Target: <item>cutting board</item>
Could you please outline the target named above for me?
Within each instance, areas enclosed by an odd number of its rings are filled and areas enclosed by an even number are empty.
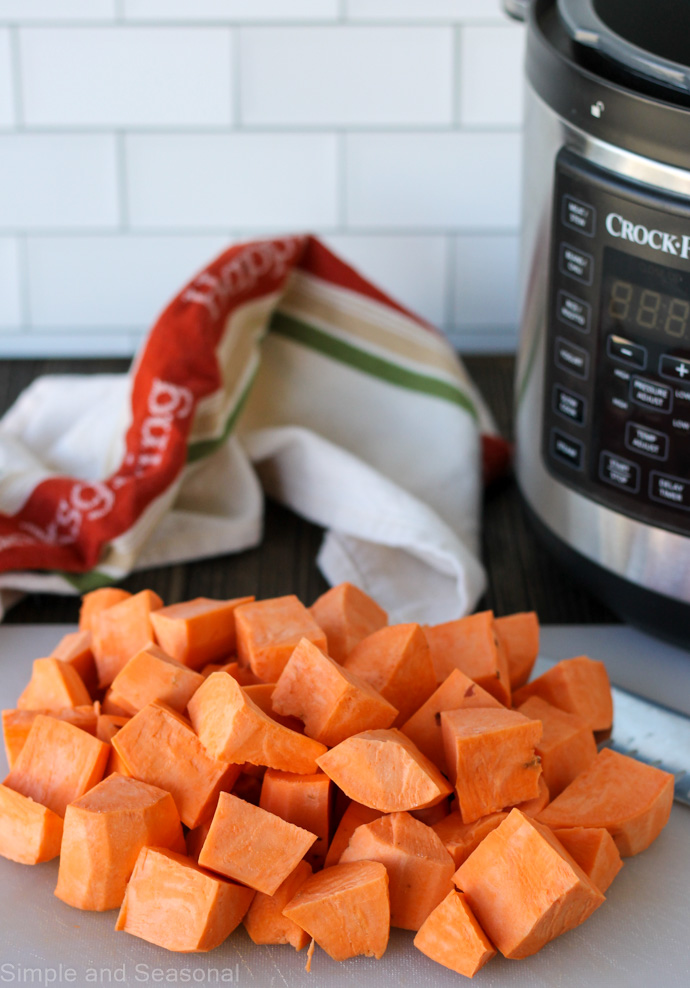
[[[207,955],[175,955],[113,930],[116,913],[95,914],[74,910],[53,897],[57,873],[56,861],[30,868],[0,859],[0,983],[67,984],[231,984],[261,988],[327,988],[331,986],[435,988],[459,985],[460,977],[429,960],[413,948],[411,933],[393,929],[389,948],[381,961],[360,957],[338,965],[317,947],[310,974],[304,973],[305,955],[288,947],[255,947],[241,927],[217,950]],[[646,852],[627,861],[608,892],[606,903],[581,927],[552,942],[535,957],[516,962],[497,957],[473,979],[480,988],[578,988],[585,986],[632,988],[686,988],[690,983],[688,919],[690,912],[690,809],[675,805],[669,823],[659,839]],[[690,655],[624,627],[614,626],[543,628],[542,654],[552,660],[584,653],[606,661],[613,682],[690,713]],[[32,658],[47,654],[67,628],[55,626],[0,626],[0,704],[10,708],[29,677]]]

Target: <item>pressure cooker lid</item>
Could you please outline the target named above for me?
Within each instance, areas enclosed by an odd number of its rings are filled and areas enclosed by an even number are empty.
[[[677,91],[690,92],[690,2],[686,0],[557,0],[558,11],[563,25],[573,41],[634,74]]]

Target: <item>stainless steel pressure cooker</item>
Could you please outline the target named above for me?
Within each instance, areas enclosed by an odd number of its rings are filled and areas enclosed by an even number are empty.
[[[505,0],[509,12],[526,16],[527,30],[523,198],[521,339],[516,386],[516,471],[520,491],[534,525],[557,556],[620,615],[665,637],[690,644],[690,1],[679,0]]]

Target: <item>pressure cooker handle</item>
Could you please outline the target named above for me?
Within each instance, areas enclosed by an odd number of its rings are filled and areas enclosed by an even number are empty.
[[[508,15],[517,20],[524,21],[527,19],[527,15],[531,0],[503,0],[503,6],[504,10]]]

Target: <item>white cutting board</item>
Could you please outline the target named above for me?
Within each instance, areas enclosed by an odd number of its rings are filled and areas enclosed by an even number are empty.
[[[0,859],[0,984],[158,984],[233,984],[256,988],[326,988],[330,986],[440,988],[461,984],[460,977],[426,958],[412,947],[413,934],[393,929],[389,948],[381,961],[359,957],[338,965],[317,947],[310,974],[304,973],[305,951],[298,954],[289,946],[256,947],[241,927],[221,947],[207,955],[175,955],[113,930],[116,913],[95,914],[72,909],[52,896],[57,874],[57,862],[30,867]],[[496,957],[473,980],[481,988],[610,988],[686,988],[690,983],[690,809],[675,805],[669,824],[654,845],[641,855],[628,859],[610,889],[605,903],[584,925],[548,945],[538,955],[520,962]],[[613,682],[690,713],[690,655],[623,627],[544,627],[541,653],[553,660],[584,653],[607,662]],[[0,705],[11,708],[28,678],[32,659],[47,654],[66,628],[53,626],[0,626]]]

